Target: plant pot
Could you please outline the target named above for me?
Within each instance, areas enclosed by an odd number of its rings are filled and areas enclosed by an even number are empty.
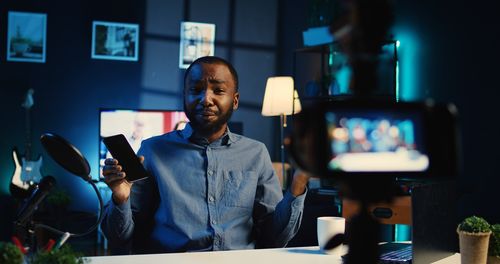
[[[459,240],[461,260],[461,264],[487,264],[489,238],[492,232],[480,233],[472,233],[456,230],[459,235]]]
[[[500,264],[500,256],[488,256],[487,263],[488,264]]]

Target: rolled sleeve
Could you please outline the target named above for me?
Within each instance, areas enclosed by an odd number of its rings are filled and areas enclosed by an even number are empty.
[[[112,199],[111,199],[106,206],[105,213],[101,226],[104,234],[110,243],[110,247],[115,250],[119,248],[123,254],[129,253],[126,251],[130,250],[130,243],[132,238],[133,232],[133,223],[132,212],[131,208],[130,199],[123,203],[118,205],[114,203]]]
[[[280,247],[284,247],[296,234],[299,230],[302,218],[305,198],[307,190],[303,194],[296,197],[293,196],[289,190],[285,193],[283,198],[277,206],[274,215],[274,220],[275,230],[281,230],[281,232],[278,232],[276,238],[275,245]]]

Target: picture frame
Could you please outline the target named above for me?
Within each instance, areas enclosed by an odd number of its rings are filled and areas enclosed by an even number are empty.
[[[129,61],[138,61],[139,45],[139,25],[137,24],[99,21],[93,21],[92,39],[91,58],[94,59],[116,60]]]
[[[192,22],[181,22],[180,33],[181,39],[180,43],[179,64],[179,68],[185,69],[195,60],[200,57],[205,56],[213,56],[214,52],[215,44],[214,46],[215,38],[215,24]]]
[[[16,11],[9,11],[8,16],[7,52],[7,61],[24,62],[46,63],[46,42],[47,20],[47,15],[43,13],[20,12]]]

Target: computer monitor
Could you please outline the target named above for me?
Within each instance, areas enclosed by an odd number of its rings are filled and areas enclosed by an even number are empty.
[[[130,109],[106,109],[102,108],[99,112],[99,179],[102,179],[102,170],[105,159],[111,156],[103,142],[103,137],[121,134],[125,136],[136,153],[142,141],[148,138],[166,133],[178,129],[182,129],[188,121],[188,119],[183,111],[177,110],[152,110]]]

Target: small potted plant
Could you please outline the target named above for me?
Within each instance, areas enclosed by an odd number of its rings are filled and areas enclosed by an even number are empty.
[[[64,221],[68,213],[68,208],[72,201],[70,195],[64,190],[60,188],[56,188],[56,189],[50,192],[46,199],[46,203],[49,212],[52,216],[56,218],[56,226],[61,228]]]
[[[31,259],[30,264],[56,264],[54,263],[61,264],[83,264],[87,262],[87,259],[84,258],[82,254],[74,251],[68,244],[63,247],[49,251],[42,250],[37,252]]]
[[[491,226],[491,228],[492,234],[491,234],[489,243],[488,264],[500,264],[500,224],[496,224]]]
[[[69,194],[64,190],[59,188],[57,188],[51,192],[50,193],[47,197],[47,203],[52,206],[66,211],[67,207],[71,204],[71,198]]]
[[[489,239],[492,232],[491,231],[489,223],[484,219],[480,217],[475,216],[471,216],[462,221],[458,226],[457,231],[459,235],[460,250],[461,258],[461,263],[466,264],[486,264],[487,259],[488,255],[488,249]]]
[[[12,243],[0,242],[0,263],[5,264],[23,264],[24,262],[24,256],[20,249],[13,244]]]

